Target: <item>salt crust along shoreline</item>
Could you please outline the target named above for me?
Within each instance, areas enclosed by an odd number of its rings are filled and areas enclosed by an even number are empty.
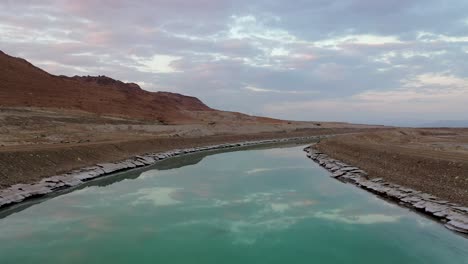
[[[220,144],[194,148],[180,149],[158,153],[151,153],[132,157],[123,161],[111,163],[101,163],[94,166],[87,167],[71,171],[67,173],[45,178],[36,183],[30,184],[16,184],[4,189],[0,190],[0,209],[20,203],[31,199],[40,197],[70,188],[78,186],[88,181],[115,173],[151,165],[163,160],[173,157],[204,151],[234,148],[273,143],[279,143],[306,140],[312,140],[319,139],[331,136],[332,135],[319,135],[321,136],[299,137],[264,140],[248,141],[236,143]]]
[[[410,208],[436,219],[449,229],[464,234],[468,234],[468,207],[464,207],[458,204],[448,201],[442,200],[432,195],[409,188],[387,182],[381,178],[370,179],[365,171],[357,167],[353,166],[332,158],[325,154],[315,149],[313,145],[304,149],[307,153],[307,157],[311,159],[326,169],[331,173],[331,177],[346,183],[350,183],[384,198],[395,202],[402,206]]]

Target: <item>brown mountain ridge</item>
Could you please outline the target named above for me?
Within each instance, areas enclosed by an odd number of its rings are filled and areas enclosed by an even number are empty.
[[[76,76],[72,77],[52,75],[23,59],[10,56],[0,51],[0,107],[36,107],[80,110],[102,115],[145,120],[157,120],[168,123],[176,123],[197,122],[197,117],[191,112],[216,112],[197,98],[169,92],[151,92],[143,90],[136,83],[126,83],[104,76]]]

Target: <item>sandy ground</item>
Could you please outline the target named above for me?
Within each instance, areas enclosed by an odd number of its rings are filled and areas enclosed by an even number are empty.
[[[102,162],[118,161],[135,155],[166,150],[238,141],[340,133],[355,132],[374,128],[370,126],[365,126],[342,123],[300,122],[259,122],[254,117],[250,120],[246,119],[245,115],[238,119],[236,113],[222,112],[215,113],[197,112],[192,112],[201,122],[194,124],[168,125],[157,122],[133,120],[102,116],[78,111],[29,108],[0,108],[0,187],[6,187],[12,184],[39,181],[42,177],[52,176],[82,167],[93,165]]]
[[[78,111],[31,108],[0,108],[0,146],[0,150],[16,149],[22,146],[33,146],[71,144],[110,142],[151,138],[192,137],[197,137],[219,135],[242,135],[269,132],[303,132],[311,129],[336,128],[365,128],[370,126],[365,126],[342,123],[300,122],[262,123],[257,122],[254,116],[251,121],[244,118],[239,121],[235,113],[225,112],[192,112],[187,114],[193,115],[202,120],[200,123],[190,124],[168,125],[157,122],[134,120],[103,116]]]
[[[388,181],[432,194],[444,199],[468,205],[468,129],[401,129],[352,135],[344,135],[322,141],[316,146],[319,150],[335,158],[359,167],[368,172],[371,178],[383,178]]]

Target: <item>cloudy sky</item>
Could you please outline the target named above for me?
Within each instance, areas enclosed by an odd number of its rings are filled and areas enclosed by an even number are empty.
[[[0,49],[14,56],[22,57],[54,74],[75,75],[105,75],[125,81],[139,83],[145,90],[178,92],[195,96],[215,108],[296,120],[334,120],[354,122],[408,125],[440,120],[466,120],[468,111],[468,1],[460,0],[440,1],[432,0],[297,0],[293,1],[255,0],[101,0],[1,0],[0,5]]]

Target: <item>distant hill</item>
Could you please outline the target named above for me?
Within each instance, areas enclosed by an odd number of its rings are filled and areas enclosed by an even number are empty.
[[[468,120],[441,120],[439,121],[438,121],[422,124],[421,127],[439,127],[458,128],[463,128],[468,127]]]
[[[151,120],[158,120],[167,122],[180,121],[190,121],[194,118],[185,112],[190,111],[215,111],[196,98],[179,94],[166,92],[150,92],[142,89],[135,83],[126,83],[104,76],[69,77],[52,75],[35,66],[23,59],[10,56],[0,51],[0,106],[7,107],[40,107],[70,109],[80,110],[105,115]]]

